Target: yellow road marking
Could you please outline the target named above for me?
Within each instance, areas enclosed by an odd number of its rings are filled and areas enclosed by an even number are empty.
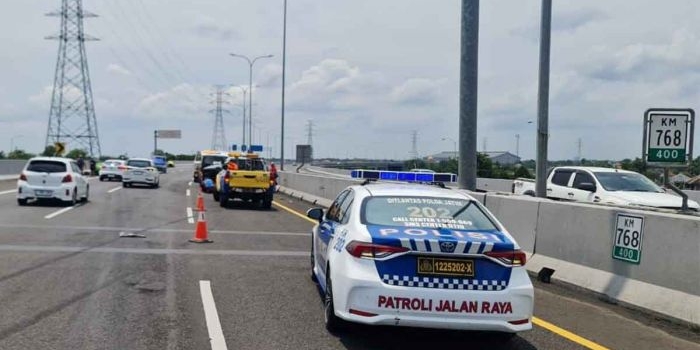
[[[292,214],[308,221],[312,223],[317,224],[318,222],[302,214],[297,211],[279,203],[280,202],[274,201],[273,200],[273,204],[288,212]]]
[[[578,344],[579,344],[589,349],[596,350],[609,350],[609,348],[605,347],[594,342],[579,336],[571,332],[561,328],[553,324],[533,316],[532,322],[536,325]]]
[[[533,324],[545,329],[562,337],[592,350],[610,350],[607,348],[594,342],[577,335],[573,333],[541,319],[533,316],[532,320]],[[273,201],[273,204],[290,213],[317,225],[317,221],[310,218],[297,211],[275,201]]]

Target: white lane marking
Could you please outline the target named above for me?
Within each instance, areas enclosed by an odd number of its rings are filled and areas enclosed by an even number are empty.
[[[112,193],[117,191],[123,188],[121,187],[123,186],[120,186],[109,190],[108,193]]]
[[[243,256],[266,257],[291,257],[308,258],[309,254],[308,251],[287,251],[243,250],[222,250],[180,249],[137,248],[100,247],[78,246],[49,246],[27,245],[4,245],[0,244],[0,251],[29,252],[42,252],[46,253],[65,252],[97,253],[120,254],[173,255],[192,255],[215,256]]]
[[[162,233],[166,234],[175,233],[191,233],[192,229],[151,229],[140,227],[131,227],[85,226],[35,225],[7,224],[0,224],[0,232],[3,232],[2,228],[10,228],[14,229],[18,228],[40,230],[66,230],[70,231],[81,230],[87,230],[99,232],[118,232],[125,231],[130,232],[143,231],[147,231],[151,233]],[[305,237],[311,236],[309,232],[285,232],[263,231],[242,231],[220,230],[211,230],[208,232],[215,234],[246,235],[253,235]]]
[[[192,181],[190,181],[189,183],[188,181],[188,186],[192,186]]]
[[[227,350],[227,348],[216,307],[211,288],[211,283],[207,280],[200,280],[199,283],[202,300],[208,332],[212,350]]]
[[[188,223],[193,224],[194,224],[193,212],[191,207],[187,207],[186,209],[188,221]]]
[[[71,207],[64,208],[62,209],[47,215],[43,218],[47,219],[51,219],[55,217],[71,210],[75,208],[75,206],[71,206]]]
[[[191,194],[191,193],[190,189],[187,189],[186,192],[186,196],[188,196],[188,198]]]
[[[18,192],[17,191],[16,189],[12,190],[9,190],[0,192],[0,195],[14,193]]]

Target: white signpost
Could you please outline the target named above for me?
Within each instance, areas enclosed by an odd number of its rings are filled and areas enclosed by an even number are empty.
[[[635,215],[625,214],[618,213],[615,228],[613,244],[612,258],[629,262],[639,264],[641,260],[642,242],[643,237],[644,217]]]
[[[683,212],[688,210],[687,203],[688,196],[669,181],[671,167],[688,167],[692,159],[694,127],[694,109],[651,108],[646,111],[644,115],[643,150],[643,159],[648,166],[664,168],[664,184],[683,198],[682,207]]]

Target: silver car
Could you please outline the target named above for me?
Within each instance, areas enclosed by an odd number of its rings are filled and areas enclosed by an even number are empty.
[[[127,169],[126,162],[125,160],[111,159],[104,162],[99,172],[99,180],[102,181],[109,180],[109,181],[113,180],[122,181],[123,176]]]
[[[126,163],[127,169],[123,175],[122,180],[123,187],[131,187],[135,184],[140,184],[147,185],[153,188],[159,187],[159,172],[155,167],[151,159],[143,158],[131,158]]]

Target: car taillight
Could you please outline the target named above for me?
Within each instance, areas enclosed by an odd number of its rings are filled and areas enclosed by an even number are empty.
[[[72,176],[69,174],[68,174],[64,176],[62,180],[62,183],[69,183],[73,181]]]
[[[27,178],[25,174],[23,173],[22,173],[19,178],[19,180],[26,181],[27,181]]]
[[[513,251],[501,251],[495,252],[493,251],[484,253],[489,257],[494,258],[508,265],[517,266],[524,266],[526,262],[526,254],[521,250],[515,250]]]
[[[346,250],[353,256],[359,258],[380,259],[384,259],[392,255],[409,251],[409,249],[404,247],[399,247],[375,244],[371,243],[356,241],[352,241],[346,245]]]
[[[118,170],[127,170],[127,167],[125,166],[118,166]]]

